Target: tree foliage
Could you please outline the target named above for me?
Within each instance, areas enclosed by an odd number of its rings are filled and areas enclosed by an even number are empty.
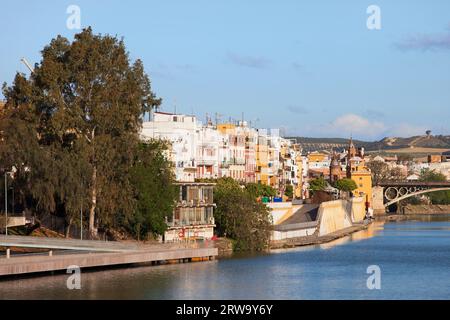
[[[367,163],[367,166],[370,170],[372,175],[372,183],[374,186],[378,185],[383,181],[389,181],[402,180],[406,178],[400,167],[389,167],[389,165],[383,161],[378,160],[374,160]]]
[[[355,190],[356,188],[357,190],[357,185],[355,181],[351,179],[347,178],[344,178],[337,181],[336,180],[335,186],[338,190],[346,192],[350,192]]]
[[[324,191],[327,186],[327,184],[324,178],[322,177],[311,180],[309,183],[309,189],[312,191]]]
[[[3,91],[7,101],[0,125],[3,140],[0,146],[1,167],[5,170],[16,168],[15,182],[20,193],[19,200],[24,207],[34,207],[37,213],[63,214],[70,221],[79,214],[80,207],[89,208],[89,231],[95,236],[97,226],[113,226],[115,216],[119,213],[125,216],[132,215],[134,208],[134,191],[130,182],[131,175],[130,170],[135,160],[143,114],[161,102],[151,91],[150,80],[145,73],[141,60],[131,63],[123,41],[111,36],[94,35],[89,27],[76,35],[72,43],[62,36],[55,37],[43,50],[41,62],[35,65],[34,71],[28,79],[22,74],[17,74],[11,87],[4,85]]]
[[[171,163],[166,158],[164,153],[167,148],[165,144],[156,140],[140,144],[136,158],[136,162],[131,171],[131,182],[134,187],[137,202],[135,211],[133,215],[127,219],[126,225],[134,236],[139,239],[144,238],[150,234],[157,235],[161,235],[167,230],[166,220],[168,216],[172,214],[177,195],[177,189],[174,185],[174,176]]]
[[[294,189],[292,185],[288,184],[287,186],[286,184],[285,193],[284,191],[285,196],[291,199],[293,198],[294,194]]]
[[[422,169],[419,178],[420,181],[429,182],[442,182],[447,180],[445,175],[439,172],[425,168],[427,169]],[[435,191],[437,192],[432,192],[427,194],[427,196],[430,200],[432,204],[440,204],[444,205],[446,204],[450,204],[450,191]]]
[[[277,192],[273,187],[260,183],[246,183],[245,187],[250,194],[252,194],[255,198],[262,197],[272,197],[276,196]]]
[[[234,245],[236,250],[261,250],[267,248],[269,240],[272,222],[269,210],[265,204],[257,201],[254,193],[253,186],[250,187],[251,190],[244,188],[237,182],[230,178],[220,178],[215,181],[216,185],[214,189],[214,197],[217,207],[214,212],[217,233],[222,236],[226,236],[234,240]]]

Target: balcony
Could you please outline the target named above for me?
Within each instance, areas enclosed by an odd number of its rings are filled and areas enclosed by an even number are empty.
[[[197,160],[197,166],[213,166],[218,162],[217,159],[201,159]]]

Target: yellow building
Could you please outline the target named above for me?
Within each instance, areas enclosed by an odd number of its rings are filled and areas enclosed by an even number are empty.
[[[296,198],[302,199],[303,197],[303,159],[300,150],[297,154],[296,158],[297,170],[297,178],[298,182],[294,190],[294,194]],[[299,148],[298,144],[296,148]]]
[[[269,153],[267,141],[267,136],[263,134],[258,134],[258,140],[256,146],[256,181],[265,185],[269,185],[269,172],[268,167]]]
[[[244,131],[238,129],[238,128],[235,124],[227,123],[217,124],[217,130],[223,135],[227,135],[228,141],[229,154],[228,169],[228,173],[230,177],[238,181],[242,182],[246,181],[245,173],[246,169],[246,136]]]
[[[236,125],[229,123],[225,123],[221,124],[217,124],[217,130],[222,134],[228,134],[234,132],[234,130],[236,127]]]
[[[370,169],[368,169],[365,163],[364,152],[363,148],[356,149],[354,145],[352,140],[350,140],[349,148],[347,156],[347,178],[351,178],[357,184],[357,189],[353,191],[353,196],[364,196],[367,206],[371,206],[372,192],[372,178]]]
[[[328,157],[329,156],[324,153],[319,152],[315,151],[308,154],[308,161],[309,163],[314,162],[323,162],[327,160]]]

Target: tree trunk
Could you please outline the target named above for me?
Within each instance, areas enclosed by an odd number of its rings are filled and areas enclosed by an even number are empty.
[[[95,214],[97,195],[97,183],[96,185],[97,179],[97,169],[94,165],[92,176],[92,181],[91,200],[91,204],[89,214],[89,232],[91,236],[96,236],[97,231],[95,228]]]
[[[65,238],[69,238],[70,234],[70,229],[72,225],[73,219],[74,218],[70,218],[67,224],[66,225],[65,234]]]

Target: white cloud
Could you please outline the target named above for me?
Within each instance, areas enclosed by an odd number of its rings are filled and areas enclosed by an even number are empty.
[[[408,137],[420,135],[424,135],[427,129],[433,130],[433,127],[427,127],[423,125],[416,125],[403,122],[402,123],[386,124],[381,121],[377,121],[371,117],[367,118],[353,113],[347,113],[339,116],[332,121],[326,124],[310,123],[305,123],[294,128],[287,128],[287,134],[290,136],[302,136],[331,138],[335,137],[344,138],[348,138],[351,136],[356,139],[370,141],[376,141],[386,137]]]
[[[327,125],[325,125],[323,129],[330,135],[348,136],[352,135],[356,137],[356,136],[360,136],[366,138],[375,138],[379,137],[382,133],[386,131],[386,127],[382,122],[376,121],[371,121],[365,118],[355,114],[346,114],[341,116],[340,116]]]
[[[396,125],[388,130],[388,136],[401,137],[408,137],[420,135],[424,135],[426,130],[430,129],[424,126],[418,126],[405,123],[401,123],[397,125]]]

